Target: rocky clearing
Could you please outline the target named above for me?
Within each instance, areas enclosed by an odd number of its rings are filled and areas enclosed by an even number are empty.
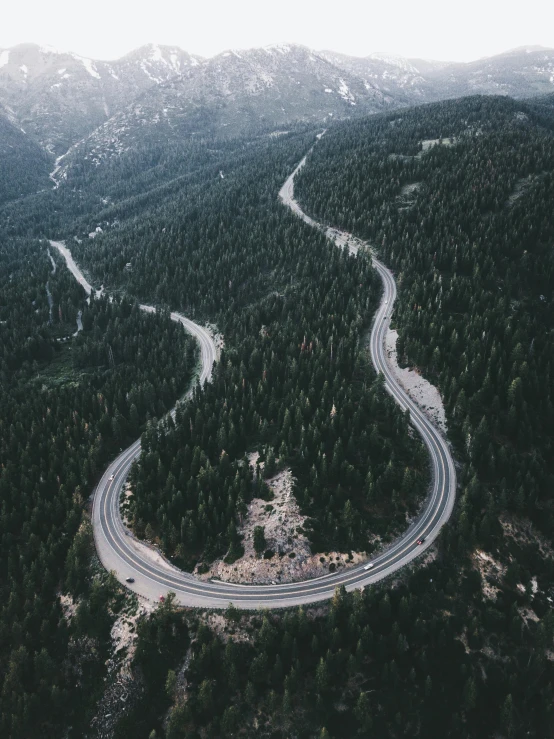
[[[474,565],[481,574],[482,590],[484,597],[491,600],[495,600],[500,589],[491,583],[491,581],[498,581],[502,579],[506,571],[506,567],[496,560],[489,554],[480,550],[476,550],[473,556]]]
[[[446,416],[440,392],[416,371],[408,368],[401,368],[398,364],[396,346],[398,335],[396,330],[389,329],[386,336],[385,347],[390,366],[397,380],[408,394],[446,436],[447,430]]]
[[[227,582],[262,584],[293,582],[328,574],[332,564],[337,569],[354,566],[368,558],[366,553],[352,553],[352,559],[347,553],[331,552],[312,554],[308,540],[303,530],[306,519],[300,513],[293,491],[293,478],[290,469],[285,469],[266,482],[275,497],[270,502],[260,499],[253,499],[249,505],[247,514],[239,532],[243,537],[244,555],[232,564],[226,564],[222,559],[216,560],[206,574],[193,573],[202,579],[217,578]],[[272,558],[257,557],[253,543],[253,534],[255,526],[263,526],[265,530],[266,549],[273,553]],[[258,454],[252,454],[248,460],[255,469]]]
[[[154,607],[144,600],[140,600],[128,593],[123,607],[114,622],[111,631],[111,657],[106,661],[107,672],[104,691],[97,703],[95,714],[91,721],[90,727],[91,731],[90,736],[96,739],[107,739],[112,736],[118,721],[123,714],[130,709],[137,699],[140,691],[131,667],[136,647],[137,631],[137,623],[142,616],[150,613]],[[70,595],[60,594],[59,597],[65,618],[69,621],[74,617],[78,605]],[[80,651],[87,652],[87,646],[77,641],[74,647]]]

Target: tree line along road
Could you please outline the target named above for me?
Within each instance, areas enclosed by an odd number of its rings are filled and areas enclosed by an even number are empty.
[[[92,524],[97,552],[105,568],[114,572],[118,580],[141,597],[154,601],[171,591],[175,593],[177,603],[190,607],[225,608],[231,602],[240,609],[280,608],[322,601],[332,597],[336,587],[344,585],[347,590],[360,588],[386,578],[413,560],[431,545],[452,512],[456,489],[456,474],[448,443],[440,432],[401,387],[392,372],[386,357],[384,341],[396,295],[396,285],[393,274],[373,256],[373,264],[383,281],[383,296],[375,316],[370,339],[371,357],[376,370],[384,376],[386,389],[403,410],[409,409],[412,424],[421,435],[430,455],[432,474],[431,491],[423,510],[407,531],[386,550],[367,563],[348,570],[296,583],[273,585],[245,585],[211,581],[205,582],[179,570],[164,559],[157,551],[138,541],[124,525],[120,515],[119,502],[121,490],[133,462],[140,454],[140,438],[125,450],[108,466],[94,492]],[[279,194],[280,199],[308,224],[322,231],[340,247],[348,248],[353,252],[369,246],[346,232],[320,225],[304,213],[294,198],[294,176],[306,161],[306,156],[285,182]],[[198,339],[201,350],[200,382],[209,381],[213,364],[217,357],[217,351],[211,335],[201,326],[174,312],[170,316]],[[73,260],[69,250],[59,242],[49,242],[61,253],[72,273],[90,295],[93,290]],[[156,309],[142,304],[140,308],[151,313]],[[126,583],[127,578],[133,578],[134,582]]]

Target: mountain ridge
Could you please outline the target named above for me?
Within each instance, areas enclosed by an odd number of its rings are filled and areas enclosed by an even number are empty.
[[[381,51],[360,58],[331,51],[316,51],[300,44],[277,44],[251,49],[229,49],[209,58],[192,55],[176,46],[146,44],[113,61],[98,60],[36,44],[22,44],[0,51],[0,104],[10,121],[54,160],[65,159],[66,167],[73,158],[87,156],[97,163],[141,143],[197,135],[234,136],[276,130],[298,122],[325,125],[334,120],[473,94],[503,94],[521,98],[554,92],[554,50],[526,45],[497,55],[466,63],[407,58]]]

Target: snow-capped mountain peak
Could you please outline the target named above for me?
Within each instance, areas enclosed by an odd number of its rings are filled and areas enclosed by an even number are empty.
[[[138,134],[147,136],[179,136],[204,130],[227,136],[303,120],[317,122],[468,94],[509,94],[517,97],[554,91],[554,51],[540,47],[527,46],[468,64],[406,58],[378,51],[361,58],[329,51],[317,51],[298,44],[272,44],[262,48],[230,49],[209,59],[189,54],[178,47],[151,43],[141,47],[114,61],[101,61],[35,44],[24,44],[0,50],[0,106],[10,111],[10,121],[40,143],[50,154],[59,157],[95,132],[89,143],[101,159],[108,150],[120,154]]]
[[[39,140],[46,149],[57,155],[64,153],[79,138],[83,137],[152,86],[163,83],[200,63],[201,58],[190,55],[178,47],[149,44],[113,62],[95,60],[70,52],[63,52],[47,46],[34,44],[22,44],[8,49],[0,50],[0,102],[16,111],[19,123]]]

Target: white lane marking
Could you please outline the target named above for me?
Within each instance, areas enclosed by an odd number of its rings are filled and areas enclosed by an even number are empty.
[[[416,557],[431,544],[441,525],[449,517],[453,503],[442,508],[444,499],[455,487],[455,472],[446,442],[411,399],[396,382],[390,371],[384,353],[384,331],[383,314],[392,309],[396,296],[396,284],[386,267],[374,257],[373,262],[384,284],[384,296],[376,315],[370,348],[373,362],[377,370],[383,372],[386,389],[403,410],[409,407],[412,422],[422,437],[429,451],[435,471],[433,489],[429,506],[411,531],[397,541],[395,545],[372,561],[375,567],[367,575],[363,564],[343,576],[332,573],[302,582],[268,585],[204,582],[193,579],[188,573],[166,573],[156,565],[140,560],[123,535],[125,531],[119,511],[118,490],[134,459],[140,455],[140,438],[109,466],[98,485],[95,497],[95,510],[99,506],[98,516],[105,542],[124,567],[134,567],[147,580],[157,586],[168,585],[180,595],[195,598],[195,605],[209,605],[235,597],[235,603],[253,607],[305,602],[308,595],[315,601],[330,597],[336,585],[355,585],[359,587],[381,580]],[[215,357],[215,348],[211,339],[204,330],[180,314],[172,312],[171,319],[179,322],[200,342],[202,367],[199,379],[201,383],[210,378]],[[279,194],[284,203],[290,206],[304,221],[327,234],[329,238],[340,238],[346,243],[348,235],[335,229],[326,229],[304,213],[293,199],[294,176],[305,163],[305,156],[285,183]],[[118,476],[113,485],[106,484],[109,472]],[[415,543],[422,536],[426,537],[427,546],[419,548]],[[234,588],[242,588],[249,592],[239,593],[238,598],[230,591]],[[448,488],[444,459],[447,458],[450,484]],[[140,305],[142,309],[151,312],[156,308]],[[186,397],[193,393],[192,387]],[[357,246],[351,249],[357,252]]]
[[[435,484],[432,499],[423,517],[416,523],[417,533],[413,531],[408,539],[403,537],[397,544],[375,560],[374,564],[378,569],[371,575],[381,575],[385,572],[381,567],[388,564],[397,564],[396,560],[413,547],[417,538],[432,536],[425,528],[428,519],[434,517],[440,508],[445,492],[445,473],[443,456],[436,453],[436,439],[431,437],[432,444],[426,439],[424,431],[428,431],[427,421],[408,396],[402,390],[391,384],[389,389],[399,404],[403,405],[397,396],[399,396],[415,409],[416,413],[415,424],[418,430],[425,440],[437,468],[440,462],[443,474],[443,485],[439,486],[439,476],[436,475]],[[188,590],[204,593],[208,590],[211,597],[226,599],[228,595],[226,588],[230,586],[250,590],[250,593],[241,593],[239,598],[246,598],[263,597],[265,592],[268,599],[275,590],[294,587],[294,591],[279,592],[279,597],[295,595],[300,596],[304,594],[304,587],[312,593],[322,594],[335,585],[335,581],[313,587],[312,583],[329,578],[336,578],[336,584],[350,584],[355,581],[360,582],[360,577],[363,573],[363,565],[349,573],[348,577],[338,579],[334,573],[305,581],[306,585],[302,583],[294,584],[290,583],[261,586],[232,583],[221,583],[221,585],[211,582],[212,587],[199,589],[189,582],[185,584]],[[384,357],[384,350],[382,344],[382,330],[377,332],[379,354],[377,356],[379,361],[374,361],[377,367],[382,367],[386,378],[390,381],[389,370]],[[389,279],[384,279],[385,285],[392,292],[394,284],[387,271],[380,263],[380,274]],[[136,555],[130,550],[125,551],[114,541],[120,551],[134,561],[139,570],[145,571],[136,559]],[[158,570],[156,574],[164,583],[176,586]],[[436,497],[440,492],[440,499],[438,505],[434,505]],[[423,549],[412,549],[410,553],[423,551]],[[376,577],[366,578],[371,581],[375,581]]]

